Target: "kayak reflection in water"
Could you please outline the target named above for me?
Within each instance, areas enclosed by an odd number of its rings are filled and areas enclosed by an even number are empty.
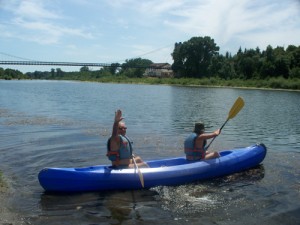
[[[204,123],[200,122],[196,122],[198,123],[195,123],[194,132],[188,136],[185,140],[184,145],[184,151],[186,155],[186,159],[189,160],[198,160],[211,159],[220,157],[219,153],[217,152],[207,152],[206,143],[207,143],[207,139],[216,138],[214,137],[218,136],[221,132],[220,128],[212,133],[205,133],[205,128]]]
[[[115,113],[115,117],[111,136],[108,140],[107,145],[107,156],[110,161],[112,161],[112,165],[113,167],[124,168],[134,168],[135,166],[133,160],[133,156],[134,158],[136,163],[138,167],[150,167],[138,156],[134,156],[132,152],[133,151],[132,147],[132,143],[128,137],[126,136],[126,132],[127,128],[124,121],[121,120],[125,119],[122,116],[122,112],[119,108]]]

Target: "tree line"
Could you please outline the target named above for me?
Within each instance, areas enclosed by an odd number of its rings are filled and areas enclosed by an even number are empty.
[[[244,49],[240,48],[236,54],[232,55],[228,52],[223,55],[219,53],[220,49],[211,37],[206,36],[204,37],[192,37],[189,41],[175,43],[173,52],[171,53],[173,60],[172,68],[175,78],[210,78],[214,77],[226,80],[237,79],[267,79],[277,77],[281,77],[284,79],[300,79],[300,46],[290,45],[285,49],[284,47],[277,47],[267,46],[265,50],[261,50],[257,47],[256,49]],[[146,68],[150,66],[153,62],[148,59],[137,58],[127,60],[122,64],[117,63],[113,64],[109,67],[104,67],[96,71],[92,71],[87,67],[82,67],[78,72],[66,72],[59,68],[48,71],[40,72],[42,71],[29,72],[24,74],[17,70],[0,68],[0,79],[64,79],[87,80],[93,80],[105,77],[114,76],[133,78],[139,78],[143,77]]]
[[[267,46],[265,50],[261,51],[258,47],[255,49],[243,49],[239,48],[238,52],[233,56],[227,51],[225,55],[219,54],[219,48],[214,41],[214,40],[209,37],[194,37],[187,41],[176,43],[172,54],[174,62],[172,68],[176,77],[194,77],[198,78],[211,77],[219,77],[225,79],[233,79],[237,78],[242,79],[265,79],[275,77],[282,77],[286,79],[291,78],[300,78],[300,46],[289,45],[285,50],[284,47],[277,47]]]

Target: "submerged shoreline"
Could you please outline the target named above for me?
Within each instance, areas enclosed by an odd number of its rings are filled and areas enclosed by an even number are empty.
[[[8,184],[7,180],[3,175],[2,171],[0,171],[0,203],[1,201],[0,208],[0,224],[5,224],[9,225],[18,224],[22,224],[22,222],[18,215],[10,210],[8,200],[9,202],[10,194],[11,190]]]

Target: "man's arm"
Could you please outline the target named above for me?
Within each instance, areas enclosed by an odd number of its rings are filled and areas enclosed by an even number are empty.
[[[119,123],[122,119],[123,121],[122,112],[121,110],[117,110],[115,113],[115,117],[112,131],[112,135],[110,141],[110,150],[115,151],[113,150],[119,149],[120,141],[119,134],[118,136]]]
[[[199,139],[204,139],[202,140],[206,139],[210,139],[215,137],[219,135],[221,131],[219,128],[218,130],[217,130],[212,133],[205,133],[198,136]]]

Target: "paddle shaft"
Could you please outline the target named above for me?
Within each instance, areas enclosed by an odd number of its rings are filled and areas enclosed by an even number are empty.
[[[136,169],[137,169],[140,181],[143,188],[144,188],[144,181],[143,176],[138,166],[137,165],[136,161],[133,155],[132,154],[132,158]]]
[[[205,149],[207,150],[213,142],[217,136],[216,135]],[[228,118],[222,126],[221,125],[220,132],[229,120]]]
[[[139,178],[142,186],[144,189],[144,182],[143,175],[140,170],[138,166],[137,165],[136,161],[132,152],[133,150],[131,143],[131,141],[127,138],[129,137],[124,136],[127,140],[129,144],[131,151],[132,156],[131,154],[131,156],[134,163],[135,167],[138,172]]]

